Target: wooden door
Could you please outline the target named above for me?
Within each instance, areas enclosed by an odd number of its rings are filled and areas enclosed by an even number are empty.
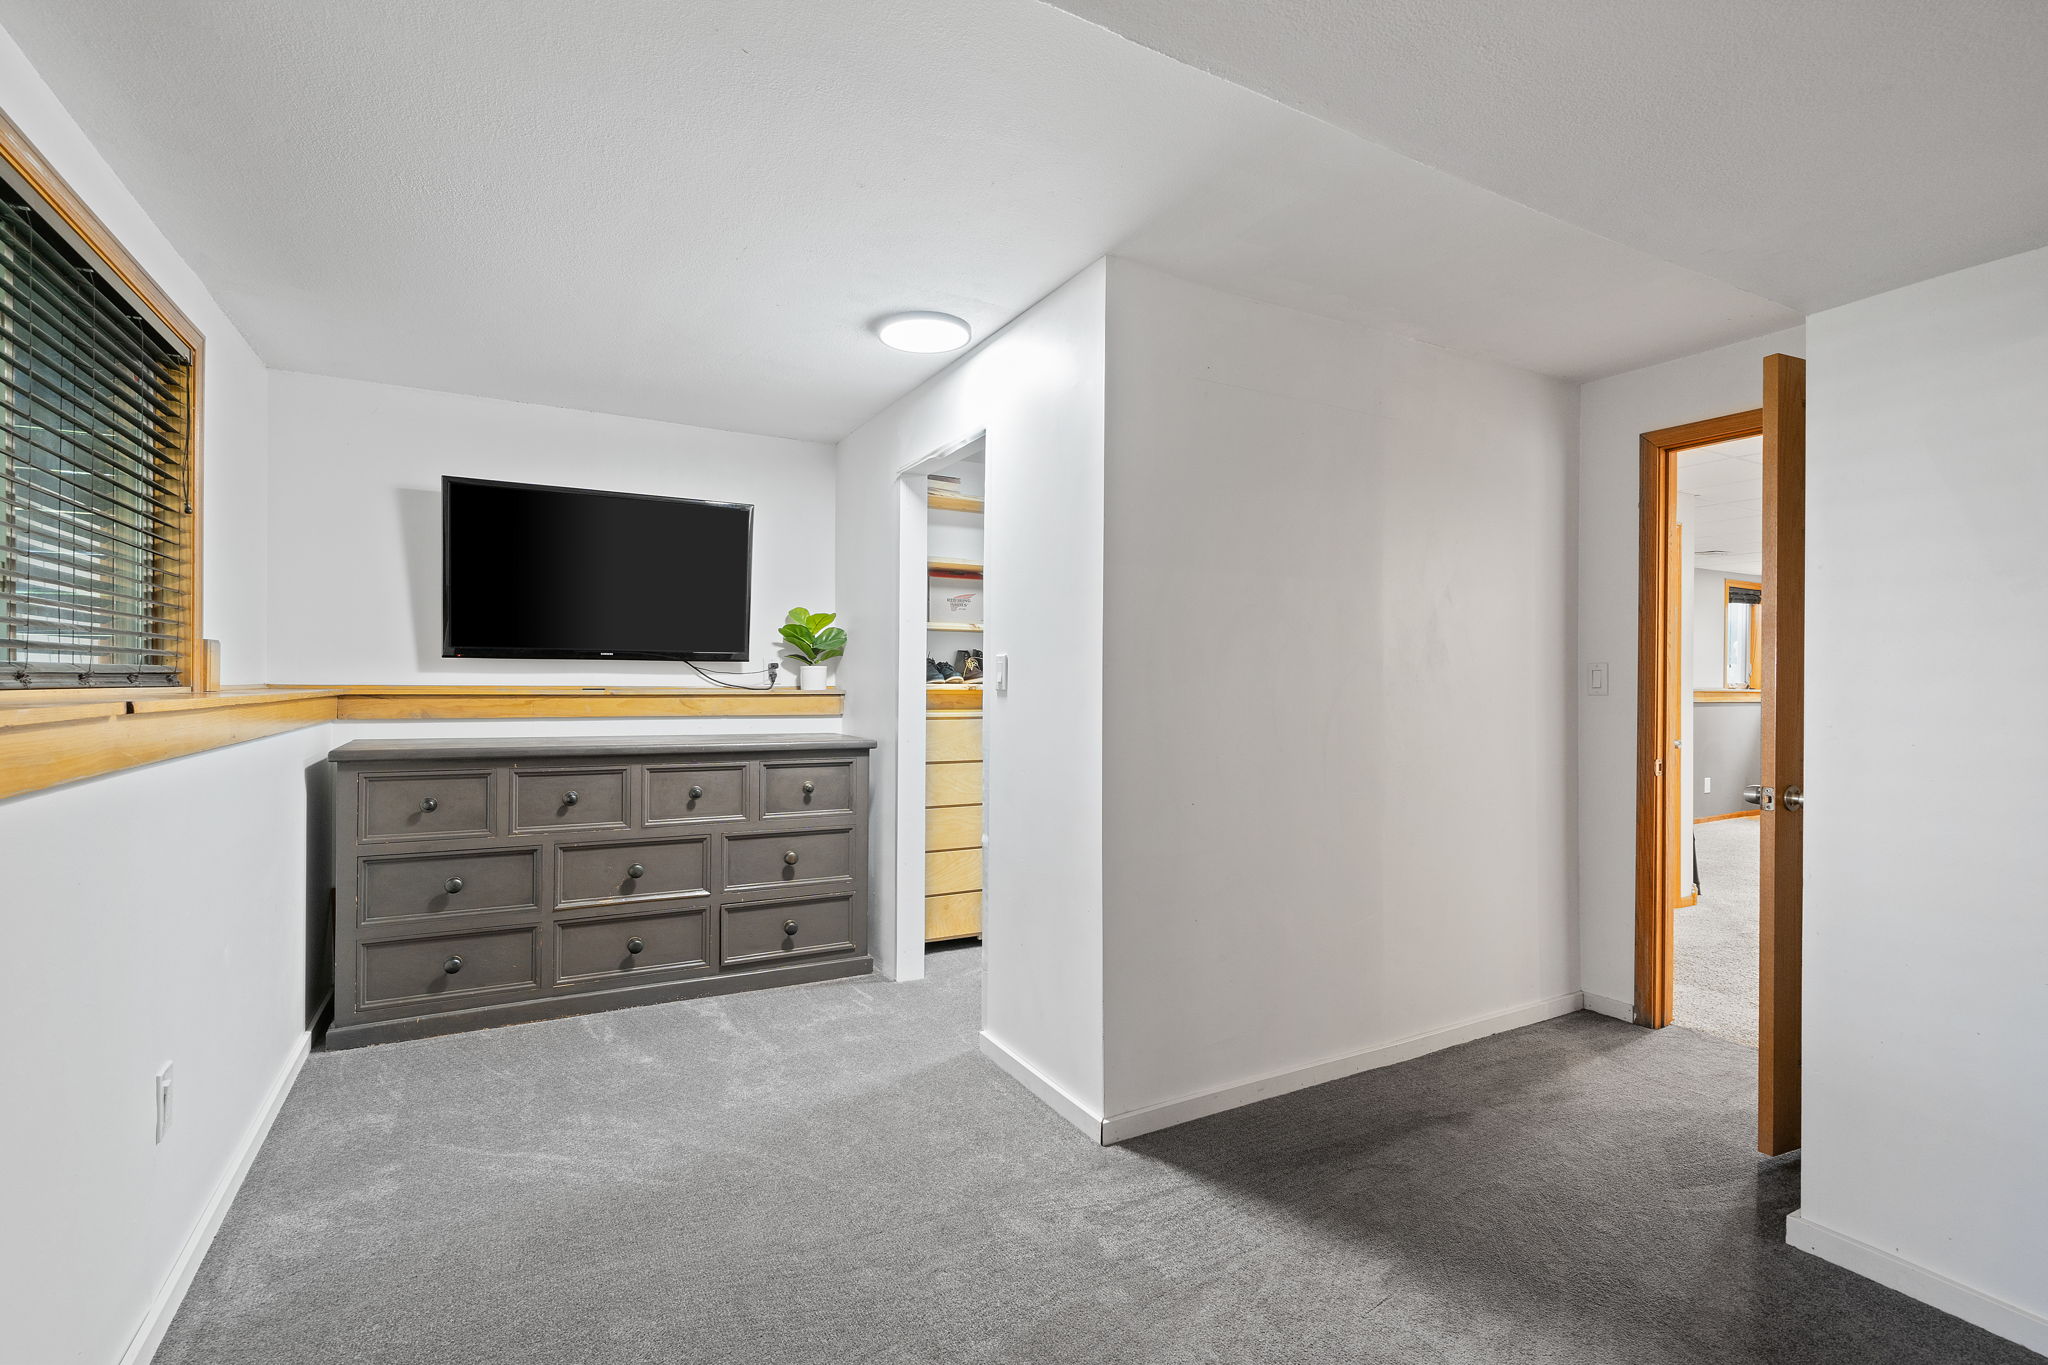
[[[1768,1156],[1788,1152],[1800,1146],[1801,1082],[1801,989],[1803,765],[1805,481],[1805,361],[1796,357],[1772,354],[1764,362],[1763,448],[1764,598],[1762,613],[1762,781],[1771,805],[1761,814],[1758,1150]]]

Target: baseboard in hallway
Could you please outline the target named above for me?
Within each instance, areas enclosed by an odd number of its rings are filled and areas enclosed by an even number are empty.
[[[1992,1296],[1928,1268],[1806,1218],[1802,1211],[1795,1211],[1786,1218],[1786,1241],[1792,1246],[2044,1355],[2048,1355],[2048,1319],[2016,1304]]]
[[[978,1034],[979,1050],[1055,1112],[1072,1124],[1092,1142],[1103,1144],[1103,1120],[1080,1101],[984,1030]]]
[[[1146,1134],[1287,1093],[1417,1058],[1443,1049],[1580,1011],[1584,1006],[1583,992],[1571,992],[1359,1051],[1235,1084],[1110,1116],[1103,1120],[1102,1143],[1110,1146]]]
[[[1635,1022],[1634,1008],[1631,1002],[1587,991],[1583,993],[1583,1009],[1629,1023]]]

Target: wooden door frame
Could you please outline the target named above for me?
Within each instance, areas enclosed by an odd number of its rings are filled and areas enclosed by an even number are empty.
[[[1763,407],[1648,433],[1641,436],[1636,923],[1636,1020],[1657,1029],[1671,1023],[1675,941],[1667,833],[1684,765],[1668,761],[1681,728],[1677,647],[1670,621],[1676,531],[1677,455],[1686,450],[1754,435],[1762,437],[1765,601],[1761,612],[1763,787],[1779,799],[1761,826],[1757,1150],[1779,1156],[1800,1146],[1801,1098],[1803,841],[1798,808],[1783,801],[1786,791],[1803,788],[1805,465],[1805,361],[1775,353],[1763,359]]]
[[[1681,662],[1683,631],[1673,628],[1674,584],[1682,593],[1677,528],[1677,456],[1685,450],[1763,434],[1765,412],[1760,408],[1644,433],[1640,439],[1640,523],[1637,720],[1635,1022],[1658,1029],[1670,1024],[1675,973],[1672,844],[1669,833],[1679,819],[1683,764],[1674,745],[1682,733]]]

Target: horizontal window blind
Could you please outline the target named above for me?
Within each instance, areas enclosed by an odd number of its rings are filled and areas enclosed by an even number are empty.
[[[0,183],[0,688],[162,685],[179,684],[191,587],[184,548],[189,532],[187,360],[70,241],[10,184]]]

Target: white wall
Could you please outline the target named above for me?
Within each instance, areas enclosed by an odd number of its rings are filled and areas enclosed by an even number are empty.
[[[907,465],[986,430],[985,565],[999,591],[990,598],[985,650],[1007,652],[1013,664],[1010,691],[985,694],[989,845],[985,870],[985,1034],[991,1041],[1064,1093],[1073,1107],[1099,1115],[1102,1094],[1101,935],[1102,477],[1105,268],[1100,262],[1064,285],[968,356],[861,427],[839,445],[839,604],[857,640],[846,661],[847,729],[879,738],[872,861],[877,906],[895,906],[894,919],[874,924],[874,941],[893,975],[922,975],[922,808],[925,567],[922,558],[923,489],[907,489],[898,475]]]
[[[1106,542],[1105,893],[1106,1090],[1113,1136],[1256,1096],[1235,1089],[1530,1007],[1553,1014],[1578,1007],[1571,882],[1570,458],[1576,423],[1570,386],[1312,315],[1249,301],[1118,260],[1111,262]]]
[[[2040,529],[2048,479],[2048,254],[2038,250],[1819,314],[1809,321],[1808,634],[1803,1206],[1792,1239],[2048,1353],[2048,1180],[2043,1177],[2048,1101],[2048,932],[2037,857],[2048,821],[2048,729],[2041,722],[2041,681],[2048,671],[2048,542]],[[1917,661],[1911,687],[1872,685],[1867,660],[1909,619]]]
[[[0,1091],[8,1102],[0,1142],[0,1358],[45,1364],[116,1361],[135,1334],[304,1031],[304,764],[326,744],[316,729],[0,802],[0,905],[7,907],[11,972],[0,1002]],[[220,640],[229,681],[265,681],[266,372],[219,308],[51,95],[11,40],[0,34],[0,105],[205,335],[204,633]],[[176,1125],[165,1144],[153,1143],[154,1071],[173,1060],[179,1093]]]
[[[776,630],[792,606],[826,609],[834,583],[834,465],[829,445],[301,374],[271,376],[270,546],[272,681],[314,683],[500,683],[607,682],[620,685],[705,685],[686,665],[658,661],[442,659],[439,478],[448,474],[755,504],[752,636],[758,668],[780,653]],[[677,591],[687,591],[688,564],[677,564]]]
[[[1634,842],[1640,457],[1641,433],[1761,406],[1763,358],[1770,353],[1805,354],[1804,330],[1794,329],[1590,383],[1581,387],[1577,473],[1578,619],[1577,714],[1578,884],[1582,988],[1603,1007],[1626,1009],[1634,997]],[[1608,664],[1609,695],[1586,696],[1586,669],[1596,661]]]

